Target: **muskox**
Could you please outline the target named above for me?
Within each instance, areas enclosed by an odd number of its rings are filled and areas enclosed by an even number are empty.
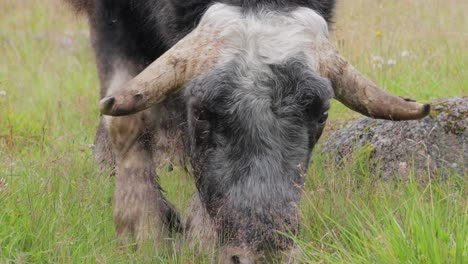
[[[189,239],[208,245],[219,245],[222,263],[251,263],[277,256],[292,249],[294,245],[288,234],[297,235],[300,226],[298,206],[312,149],[321,135],[328,116],[330,98],[334,97],[350,108],[370,117],[397,120],[418,119],[428,114],[429,106],[390,95],[366,78],[342,57],[328,40],[329,29],[335,4],[333,0],[142,0],[69,0],[78,10],[87,13],[101,86],[100,110],[103,115],[96,136],[96,158],[99,163],[115,168],[116,178],[114,220],[118,236],[132,241],[153,239],[157,242],[174,232],[184,232]],[[197,191],[187,220],[183,221],[174,207],[163,195],[155,173],[155,164],[164,142],[181,147],[189,158]]]

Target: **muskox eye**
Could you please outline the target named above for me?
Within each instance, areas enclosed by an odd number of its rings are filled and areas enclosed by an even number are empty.
[[[196,111],[194,115],[195,119],[198,121],[204,121],[208,120],[209,116],[208,118],[208,112],[206,110],[202,109],[197,111]]]
[[[326,112],[323,112],[318,121],[318,122],[322,124],[325,123],[328,118],[328,111],[324,111]]]

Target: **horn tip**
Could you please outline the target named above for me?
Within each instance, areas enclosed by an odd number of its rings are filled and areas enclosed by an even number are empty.
[[[428,103],[427,103],[423,105],[423,113],[422,111],[423,116],[425,116],[429,115],[429,114],[431,110],[431,105]]]
[[[111,96],[110,97],[106,97],[101,100],[99,104],[99,109],[102,114],[107,115],[111,114],[112,107],[114,106],[115,102],[115,97]]]

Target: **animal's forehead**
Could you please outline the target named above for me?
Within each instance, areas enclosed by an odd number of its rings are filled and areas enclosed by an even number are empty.
[[[229,32],[231,28],[243,26],[254,28],[260,25],[264,31],[268,27],[269,29],[276,28],[296,26],[302,26],[308,34],[319,35],[328,34],[328,27],[324,18],[315,11],[309,8],[299,7],[282,11],[278,11],[278,9],[271,9],[265,8],[261,9],[243,10],[241,7],[218,3],[211,6],[204,14],[199,24],[200,27],[210,27],[215,28],[218,30]]]
[[[215,4],[209,8],[200,21],[199,27],[215,31],[223,38],[225,43],[219,63],[222,64],[230,61],[237,56],[243,56],[247,63],[256,63],[279,64],[299,53],[307,54],[307,50],[312,46],[314,41],[318,38],[328,37],[328,27],[325,19],[313,10],[308,8],[300,7],[286,11],[280,12],[276,10],[263,9],[253,10],[246,12],[239,7],[222,4]],[[316,68],[313,57],[308,60],[312,67]]]

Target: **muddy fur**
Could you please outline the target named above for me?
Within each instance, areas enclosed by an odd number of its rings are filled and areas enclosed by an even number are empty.
[[[191,203],[188,212],[186,223],[186,236],[188,244],[192,247],[196,247],[203,252],[214,252],[217,246],[218,239],[218,235],[216,227],[204,206],[201,201],[198,193],[193,195]]]
[[[95,148],[95,156],[103,172],[110,172],[117,176],[114,198],[114,220],[117,234],[123,244],[138,243],[149,240],[154,241],[156,248],[168,237],[175,233],[182,233],[184,228],[182,219],[176,209],[165,197],[158,183],[156,168],[164,156],[160,154],[161,150],[169,154],[178,154],[176,150],[183,149],[183,144],[178,143],[181,136],[179,126],[184,123],[180,118],[182,110],[176,108],[179,97],[175,96],[165,103],[131,116],[117,117],[102,116],[97,133]],[[122,58],[114,59],[110,72],[100,71],[102,84],[106,91],[114,91],[120,89],[124,83],[134,77],[138,72],[138,66]]]
[[[132,116],[107,118],[106,122],[116,159],[116,174],[117,178],[115,191],[114,220],[118,236],[129,236],[136,241],[142,241],[150,239],[160,241],[174,231],[183,231],[182,221],[172,205],[165,199],[157,182],[153,155],[154,143],[154,131],[158,122],[154,118],[159,107],[155,107]]]
[[[201,253],[212,255],[214,262],[229,263],[256,263],[260,262],[265,263],[296,263],[296,259],[300,256],[300,249],[295,245],[293,245],[290,250],[284,252],[280,255],[263,253],[263,255],[258,255],[246,246],[242,247],[225,246],[221,247],[219,251],[217,249],[220,245],[219,243],[217,229],[212,219],[203,205],[198,193],[194,194],[189,208],[186,222],[185,237],[189,246],[196,249]],[[237,256],[233,259],[231,256]]]

